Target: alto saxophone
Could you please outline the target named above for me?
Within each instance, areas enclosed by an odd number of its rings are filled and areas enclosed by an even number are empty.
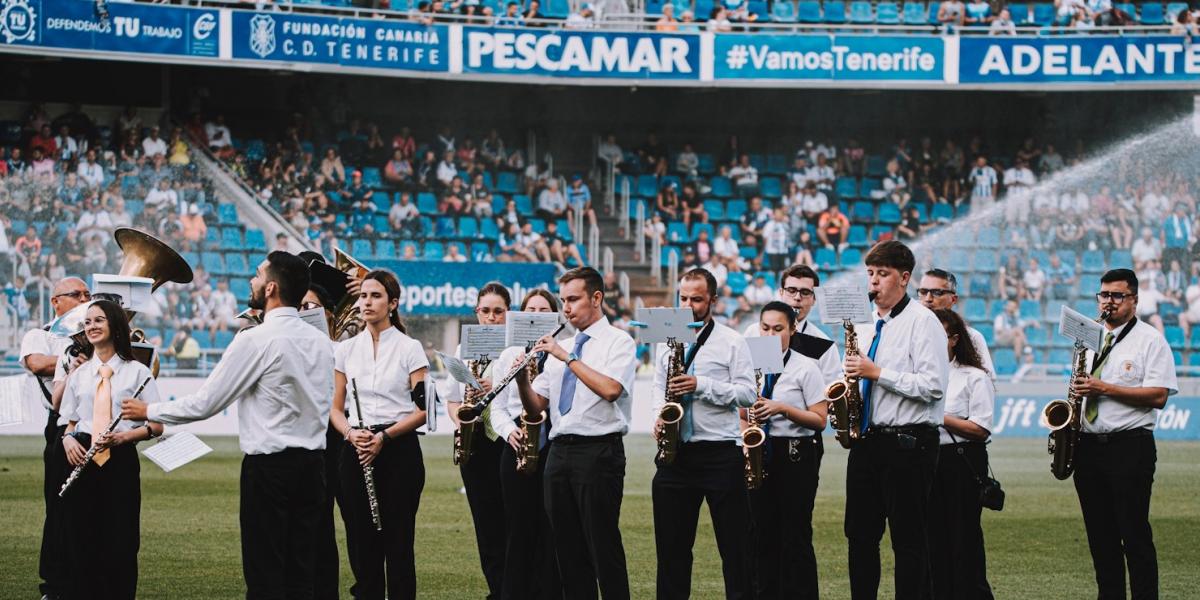
[[[371,518],[376,530],[381,532],[382,528],[381,516],[377,492],[374,475],[374,468],[373,464],[362,465],[364,481]],[[354,399],[359,422],[358,429],[367,430],[362,412],[356,385],[356,380],[351,378],[351,387]]]
[[[759,489],[767,475],[764,468],[765,443],[767,436],[755,414],[752,406],[747,412],[748,427],[741,432],[742,442],[745,458],[744,476],[748,490]],[[761,370],[755,369],[756,392],[761,395],[763,376]]]
[[[1086,352],[1082,344],[1076,341],[1074,351],[1074,365],[1071,375],[1071,382],[1066,399],[1051,400],[1043,409],[1040,420],[1042,424],[1050,429],[1048,440],[1048,453],[1052,455],[1051,472],[1059,480],[1064,480],[1071,476],[1075,468],[1074,455],[1080,432],[1084,396],[1074,390],[1074,379],[1089,375],[1086,363]],[[1104,310],[1097,321],[1104,322],[1110,316],[1110,312]]]
[[[680,428],[684,410],[679,397],[675,394],[669,391],[669,383],[673,378],[684,374],[684,345],[673,338],[669,338],[667,342],[668,352],[668,361],[666,377],[667,387],[665,394],[665,403],[660,409],[658,415],[656,462],[662,465],[668,465],[673,463],[677,455],[680,436]]]
[[[521,448],[516,458],[516,472],[525,475],[531,475],[537,472],[539,461],[539,448],[541,433],[546,421],[547,413],[543,411],[535,415],[531,415],[523,411],[521,417],[521,429],[523,434]],[[534,359],[527,366],[528,376],[531,381],[540,375],[541,359]]]
[[[841,380],[835,381],[826,387],[824,395],[829,404],[829,421],[835,432],[835,436],[843,448],[849,448],[860,439],[864,405],[859,386],[859,377],[845,375]],[[857,335],[852,322],[848,319],[844,319],[843,324],[845,339],[845,357],[858,356]]]
[[[474,415],[468,419],[460,420],[459,427],[455,432],[454,438],[453,464],[461,466],[465,465],[469,462],[473,449],[473,440],[481,420],[481,415]],[[472,411],[483,393],[468,385],[464,385],[463,405],[460,409],[460,415],[467,411]],[[483,377],[490,360],[485,358],[475,361],[468,361],[472,376],[477,380]]]

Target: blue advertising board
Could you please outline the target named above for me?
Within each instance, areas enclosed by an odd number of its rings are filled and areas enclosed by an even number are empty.
[[[1049,431],[1040,424],[1040,417],[1044,406],[1055,397],[1050,396],[997,394],[995,403],[992,432],[994,436],[1011,437],[1046,437]],[[1172,396],[1168,399],[1166,407],[1158,412],[1155,431],[1155,438],[1167,440],[1200,440],[1200,415],[1197,421],[1191,421],[1190,414],[1192,410],[1200,411],[1200,398]]]
[[[722,34],[715,37],[713,79],[753,79],[929,81],[942,81],[944,76],[944,45],[941,38],[928,36],[782,35],[747,34]]]
[[[448,27],[441,25],[425,25],[407,21],[370,19],[336,18],[295,13],[234,11],[232,22],[232,59],[245,59],[333,64],[346,66],[442,72],[448,69]]]
[[[557,271],[553,264],[503,263],[453,263],[434,261],[383,260],[373,262],[372,266],[391,270],[396,274],[402,285],[400,309],[402,314],[433,316],[467,316],[473,314],[478,289],[485,281],[499,281],[509,288],[515,301],[519,301],[527,292],[535,288],[550,288],[557,276]]]
[[[1071,83],[1090,84],[1108,82],[1161,82],[1200,81],[1200,48],[1187,42],[1183,36],[1104,36],[1064,37],[1046,38],[962,37],[959,42],[959,83]]]
[[[576,78],[666,79],[697,80],[700,75],[700,36],[628,32],[600,32],[535,29],[480,28],[463,27],[462,70],[466,73],[512,74]]]
[[[217,57],[219,52],[219,26],[218,11],[214,9],[198,9],[116,2],[107,4],[108,19],[101,19],[97,12],[97,2],[79,0],[1,0],[0,5],[0,44],[80,50],[107,51],[139,54]]]

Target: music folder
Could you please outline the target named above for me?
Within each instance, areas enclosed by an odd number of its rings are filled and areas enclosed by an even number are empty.
[[[309,265],[311,281],[323,287],[330,295],[335,306],[347,295],[346,286],[350,279],[349,275],[326,263],[313,260]]]
[[[834,341],[817,337],[803,333],[797,332],[791,338],[789,345],[790,349],[818,361],[830,347],[834,345]]]

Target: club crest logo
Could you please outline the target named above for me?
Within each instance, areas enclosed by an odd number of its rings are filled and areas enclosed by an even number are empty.
[[[268,15],[256,15],[250,21],[250,38],[249,42],[251,50],[260,57],[265,58],[274,52],[276,47],[275,25],[276,25],[274,18]]]
[[[28,0],[3,0],[0,4],[0,34],[4,39],[5,43],[24,42],[33,42],[36,31],[36,11],[28,4]]]

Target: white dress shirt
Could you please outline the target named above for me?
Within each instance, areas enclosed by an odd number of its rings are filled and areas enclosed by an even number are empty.
[[[775,385],[771,399],[806,410],[810,407],[824,401],[824,392],[825,384],[820,366],[815,360],[789,349],[784,369]],[[769,420],[769,436],[782,438],[809,437],[817,433],[812,430],[795,423],[783,415],[774,415]]]
[[[691,413],[693,432],[690,441],[736,441],[740,444],[740,419],[736,409],[753,405],[757,398],[753,366],[745,339],[733,329],[711,321],[712,332],[695,356],[688,373],[697,376],[696,390],[691,395],[691,404],[684,409]],[[667,344],[656,344],[653,409],[656,416],[665,402],[666,375],[670,353]],[[697,329],[696,336],[685,345],[685,356],[702,331]]]
[[[345,375],[345,409],[350,412],[349,421],[352,426],[359,426],[360,418],[357,406],[362,405],[362,421],[368,426],[399,422],[418,410],[411,397],[410,375],[430,365],[420,342],[404,334],[394,327],[390,327],[380,333],[377,350],[372,340],[370,330],[365,330],[338,346],[334,353],[335,370]],[[359,401],[355,402],[355,386]]]
[[[571,411],[566,416],[559,412],[560,395],[566,363],[552,356],[548,358],[542,372],[532,383],[533,391],[549,401],[548,410],[552,422],[551,440],[563,435],[599,436],[613,433],[626,434],[629,428],[633,390],[637,366],[636,344],[629,334],[612,326],[604,316],[583,331],[589,338],[579,354],[579,360],[597,372],[618,382],[624,390],[616,401],[610,402],[602,398],[585,385],[582,380],[577,381]],[[576,336],[558,342],[568,353],[574,349]]]
[[[517,428],[516,421],[524,411],[515,381],[500,392],[490,405],[488,417],[491,428],[497,433],[500,438],[506,440]],[[505,349],[499,358],[493,363],[491,380],[494,387],[509,373],[519,357],[523,355],[525,350],[523,346],[512,346]]]
[[[239,440],[242,451],[250,455],[273,454],[288,448],[323,449],[333,394],[333,350],[328,336],[300,320],[296,308],[280,307],[267,313],[262,324],[242,332],[236,336],[213,371],[195,394],[148,407],[149,420],[169,424],[180,424],[210,418],[239,399]]]
[[[100,380],[99,369],[104,363],[94,356],[71,373],[66,382],[60,408],[66,422],[76,421],[76,432],[92,434],[101,433],[108,427],[109,423],[96,424],[92,422],[95,398]],[[137,361],[127,361],[114,354],[107,363],[113,370],[111,381],[111,415],[115,417],[121,413],[121,402],[127,398],[131,398],[144,381],[150,379],[138,398],[151,405],[160,402],[159,391],[148,367]],[[144,421],[121,420],[114,431],[119,432],[131,430],[143,425]]]
[[[26,364],[26,358],[33,354],[39,354],[60,357],[56,362],[56,374],[60,370],[61,356],[71,344],[71,338],[55,335],[41,328],[29,330],[23,337],[20,348],[19,362],[32,375]],[[37,376],[46,387],[47,391],[52,391],[52,383],[57,380],[54,376]],[[40,391],[39,396],[44,407],[48,409],[53,408]]]
[[[943,400],[948,378],[949,364],[945,331],[937,317],[927,308],[905,296],[894,310],[883,317],[885,322],[874,362],[882,371],[872,387],[871,412],[870,424],[885,426],[928,425],[941,426],[943,418]],[[862,356],[867,356],[874,334],[875,322],[856,324],[859,351]]]
[[[843,362],[836,344],[832,344],[822,355],[818,361],[825,385],[843,378]],[[798,333],[803,333],[821,339],[830,340],[829,336],[818,327],[810,325],[807,319],[796,322],[796,329]],[[760,337],[761,331],[759,323],[755,322],[746,327],[743,333],[743,337]]]
[[[995,393],[995,387],[987,372],[951,361],[945,400],[945,414],[970,421],[991,433]],[[956,442],[943,427],[940,431],[940,444],[944,445]],[[969,441],[961,436],[955,436],[958,442]]]
[[[1178,393],[1176,373],[1173,355],[1162,333],[1140,319],[1125,338],[1114,345],[1100,374],[1100,379],[1105,382],[1127,387],[1157,387],[1166,388],[1169,396]],[[1110,433],[1141,428],[1154,430],[1159,409],[1132,406],[1100,395],[1097,419],[1089,423],[1086,418],[1081,418],[1082,431],[1090,433]],[[1090,370],[1093,366],[1094,354],[1089,349],[1087,357],[1087,365]],[[1114,339],[1121,334],[1121,326],[1113,330]]]
[[[972,327],[968,326],[967,329],[972,343],[981,360],[983,366],[988,375],[991,379],[995,379],[995,370],[994,365],[986,340],[981,332]]]

